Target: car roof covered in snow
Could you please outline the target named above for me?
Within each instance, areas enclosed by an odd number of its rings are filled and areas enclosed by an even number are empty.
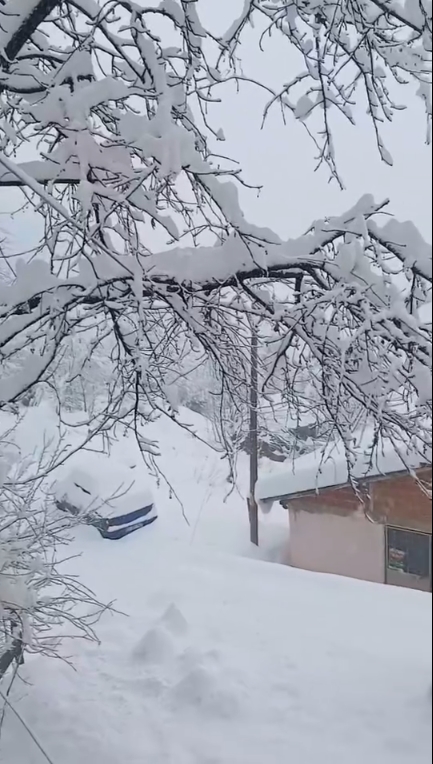
[[[58,470],[59,479],[54,483],[52,492],[54,497],[57,501],[66,501],[79,510],[88,512],[95,511],[106,517],[110,517],[134,511],[153,503],[153,498],[147,483],[147,473],[142,467],[116,463],[105,454],[87,453],[86,458],[86,469],[68,462],[63,469]]]

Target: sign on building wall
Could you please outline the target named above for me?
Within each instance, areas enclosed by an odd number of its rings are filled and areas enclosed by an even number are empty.
[[[388,571],[393,571],[415,577],[421,580],[431,581],[432,559],[432,540],[430,535],[402,529],[387,527],[387,567]]]

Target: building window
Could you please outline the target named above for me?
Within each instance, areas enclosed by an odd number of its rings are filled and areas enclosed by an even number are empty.
[[[431,580],[432,544],[431,536],[426,534],[394,528],[387,527],[387,567],[389,571],[396,571],[423,579]]]

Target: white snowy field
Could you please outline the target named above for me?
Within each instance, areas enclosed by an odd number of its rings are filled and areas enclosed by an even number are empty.
[[[13,689],[11,700],[55,764],[304,764],[427,764],[431,759],[431,598],[427,595],[298,571],[247,556],[258,554],[250,549],[244,499],[235,492],[227,499],[226,467],[219,456],[167,421],[155,424],[149,437],[159,436],[163,457],[161,465],[182,499],[190,522],[189,527],[166,486],[157,487],[134,462],[135,450],[126,438],[113,449],[109,461],[90,452],[74,459],[74,467],[89,471],[100,482],[105,478],[107,491],[122,470],[141,471],[133,493],[152,489],[160,515],[157,523],[119,542],[103,541],[93,528],[78,528],[71,551],[82,556],[70,565],[104,601],[112,600],[125,615],[106,614],[99,625],[100,646],[75,642],[65,643],[64,650],[75,667],[41,658],[29,659]],[[44,764],[45,758],[10,711],[6,713],[0,750],[1,764]],[[264,547],[259,553],[273,560],[281,556],[287,531],[284,514],[277,510],[262,524]],[[32,436],[37,445],[46,413],[34,409],[27,424],[27,447]],[[188,417],[194,426],[203,426],[194,414]]]

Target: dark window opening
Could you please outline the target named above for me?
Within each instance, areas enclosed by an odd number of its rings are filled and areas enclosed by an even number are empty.
[[[430,535],[409,531],[392,528],[387,528],[387,566],[389,570],[397,571],[424,579],[431,579],[432,541]]]

